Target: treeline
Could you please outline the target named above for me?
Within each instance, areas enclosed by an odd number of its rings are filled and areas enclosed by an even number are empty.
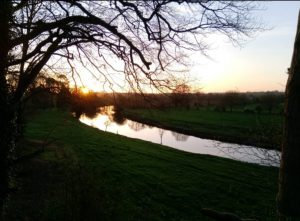
[[[240,111],[248,113],[256,113],[281,114],[283,111],[284,93],[276,91],[264,92],[252,92],[242,93],[234,91],[230,91],[223,93],[203,93],[199,92],[193,93],[183,90],[175,90],[171,93],[159,94],[125,93],[107,93],[91,92],[85,93],[79,88],[70,88],[68,79],[63,74],[57,77],[53,77],[41,74],[28,90],[24,99],[27,111],[39,108],[58,108],[67,109],[75,113],[78,118],[83,112],[90,116],[94,115],[100,106],[114,105],[119,108],[156,108],[160,109],[175,108],[207,108],[224,112]]]
[[[129,108],[154,108],[163,109],[176,107],[177,108],[184,108],[188,109],[193,108],[207,108],[224,112],[240,111],[248,113],[258,113],[279,114],[283,113],[284,93],[276,91],[262,92],[249,92],[243,93],[232,91],[228,92],[222,93],[178,93],[156,94],[138,94],[128,93],[118,94],[117,101],[118,106]]]
[[[74,113],[78,118],[83,112],[90,116],[94,115],[97,111],[98,107],[109,105],[112,105],[113,98],[109,95],[102,93],[92,93],[94,92],[84,93],[81,88],[70,88],[68,79],[64,75],[60,75],[57,77],[53,77],[45,74],[41,74],[35,81],[27,91],[25,95],[23,100],[23,104],[24,108],[27,113],[37,109],[58,108],[68,110]]]

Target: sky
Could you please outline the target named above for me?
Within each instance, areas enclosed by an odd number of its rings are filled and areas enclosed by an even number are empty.
[[[222,39],[214,43],[209,53],[212,59],[208,59],[200,55],[195,53],[193,57],[195,64],[191,69],[191,79],[196,79],[197,85],[203,92],[223,92],[231,90],[235,90],[240,92],[253,91],[271,91],[273,90],[284,91],[287,78],[287,69],[290,65],[296,29],[298,14],[300,7],[300,2],[294,1],[274,1],[270,2],[263,2],[261,3],[265,10],[254,13],[257,18],[261,18],[264,25],[269,29],[258,34],[253,38],[247,40],[241,47],[233,45],[226,40]]]
[[[219,37],[208,39],[211,44],[211,48],[208,52],[210,58],[205,57],[198,52],[195,52],[190,56],[192,64],[189,69],[190,79],[193,83],[193,87],[203,92],[223,92],[235,90],[239,92],[256,91],[284,91],[287,78],[287,69],[290,65],[296,29],[298,14],[300,7],[300,2],[294,1],[261,1],[261,6],[264,10],[255,11],[253,15],[259,20],[262,20],[262,24],[268,29],[256,34],[255,37],[248,39],[240,46],[234,45],[225,38]],[[101,84],[85,74],[82,79],[85,86],[98,91],[103,88],[98,86]]]

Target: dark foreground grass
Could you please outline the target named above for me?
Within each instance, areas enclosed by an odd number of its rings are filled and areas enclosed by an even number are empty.
[[[221,141],[225,141],[256,146],[273,149],[279,149],[281,140],[282,128],[283,119],[281,115],[269,114],[261,114],[238,112],[218,112],[207,108],[197,109],[174,108],[165,110],[151,109],[132,109],[124,111],[125,116],[131,119],[141,122],[145,122],[153,125],[204,138],[216,139]]]
[[[19,190],[11,195],[7,204],[6,213],[6,220],[171,220],[210,220],[200,214],[201,207],[210,208],[220,211],[232,212],[242,217],[251,218],[268,221],[275,220],[276,211],[275,204],[278,169],[260,166],[209,156],[186,153],[155,144],[99,131],[82,124],[68,114],[63,112],[49,110],[40,112],[28,122],[25,137],[26,141],[22,145],[22,150],[32,151],[36,148],[43,146],[43,141],[50,142],[41,154],[18,164],[18,182]]]

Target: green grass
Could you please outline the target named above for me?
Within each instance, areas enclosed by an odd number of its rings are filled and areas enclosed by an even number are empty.
[[[220,112],[204,109],[191,109],[187,110],[182,108],[173,108],[171,109],[162,110],[152,109],[132,109],[124,111],[126,117],[142,122],[146,122],[150,124],[201,137],[206,138],[217,139],[219,140],[251,145],[255,145],[268,148],[279,148],[281,140],[282,125],[283,119],[281,115],[259,114],[252,114],[240,112]]]
[[[100,131],[82,124],[65,112],[49,110],[40,112],[28,121],[25,136],[26,142],[23,142],[22,150],[31,151],[41,146],[43,141],[51,141],[43,153],[19,164],[17,184],[21,188],[16,193],[12,194],[7,205],[7,220],[198,220],[211,220],[201,215],[200,208],[210,208],[220,211],[232,212],[242,217],[251,218],[268,221],[275,220],[276,210],[275,204],[278,169],[266,167],[204,155],[199,155],[183,152],[155,144]]]

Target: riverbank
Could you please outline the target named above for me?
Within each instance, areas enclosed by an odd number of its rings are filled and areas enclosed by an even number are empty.
[[[240,112],[218,112],[213,110],[201,109],[197,109],[173,108],[164,110],[152,109],[127,109],[122,111],[123,115],[128,119],[154,126],[201,138],[211,139],[220,141],[260,147],[260,148],[273,149],[280,149],[283,117],[279,115],[263,114],[252,114]]]
[[[278,168],[266,167],[210,156],[187,153],[156,144],[104,132],[87,126],[79,122],[67,113],[58,111],[48,110],[39,112],[28,120],[25,135],[25,140],[22,144],[21,154],[33,152],[38,148],[44,151],[18,164],[18,177],[17,182],[19,190],[12,194],[6,207],[7,220],[173,220],[210,220],[201,214],[200,208],[209,208],[220,211],[232,212],[242,217],[268,221],[275,220],[276,213],[275,198],[276,199]]]

